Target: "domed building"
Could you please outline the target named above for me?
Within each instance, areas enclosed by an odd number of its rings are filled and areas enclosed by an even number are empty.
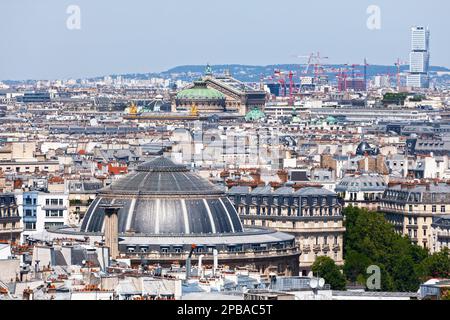
[[[366,154],[371,155],[378,155],[379,153],[379,149],[375,147],[371,147],[370,144],[364,141],[362,141],[357,147],[356,151],[356,155],[361,155],[361,156]]]
[[[109,246],[106,233],[111,231],[110,217],[113,210],[116,218],[112,228],[116,234],[117,250],[116,258],[130,259],[132,265],[158,263],[164,266],[169,266],[175,261],[184,263],[193,243],[196,247],[195,254],[202,254],[204,263],[213,263],[213,249],[217,250],[219,263],[233,267],[250,265],[264,273],[270,267],[287,274],[298,274],[298,269],[300,252],[296,245],[294,236],[268,229],[252,227],[248,228],[243,226],[233,205],[222,190],[181,165],[174,164],[169,158],[159,157],[139,166],[131,173],[101,190],[88,209],[80,229],[64,228],[46,231],[53,238],[89,238],[89,242],[102,242],[104,236],[105,245]]]
[[[175,104],[176,110],[182,110],[189,111],[192,105],[195,105],[200,113],[215,113],[213,112],[221,113],[225,111],[225,106],[226,98],[221,92],[217,90],[212,88],[208,88],[206,82],[198,80],[194,82],[193,87],[182,90],[176,94],[175,100]]]
[[[234,116],[240,116],[244,117],[250,111],[255,108],[264,110],[267,98],[267,94],[262,87],[256,88],[236,79],[232,77],[228,70],[223,70],[222,74],[214,74],[210,65],[207,65],[204,74],[201,78],[172,95],[171,100],[172,112],[182,111],[181,112],[189,111],[194,104],[200,114],[215,113],[225,113],[227,117]]]
[[[266,117],[263,111],[262,111],[258,108],[254,108],[246,114],[245,119],[246,121],[250,122],[254,122],[263,120]]]

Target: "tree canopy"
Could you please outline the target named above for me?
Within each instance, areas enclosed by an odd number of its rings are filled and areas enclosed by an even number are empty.
[[[317,258],[312,266],[312,270],[315,275],[324,278],[326,283],[330,284],[331,289],[338,290],[344,290],[346,286],[346,281],[345,277],[342,273],[339,268],[335,263],[334,260],[329,257],[325,256],[321,256]]]
[[[432,277],[450,277],[450,261],[448,249],[438,253],[430,254],[426,249],[411,243],[409,239],[396,233],[393,226],[384,218],[383,214],[349,206],[344,209],[346,232],[344,238],[344,254],[345,264],[343,269],[347,282],[365,285],[367,279],[371,274],[366,273],[367,267],[374,264],[381,269],[381,291],[417,291],[421,283]]]

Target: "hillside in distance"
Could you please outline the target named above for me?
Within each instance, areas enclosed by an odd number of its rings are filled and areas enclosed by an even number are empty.
[[[305,73],[307,66],[304,64],[276,64],[263,66],[234,64],[225,64],[221,65],[211,65],[214,74],[222,74],[228,72],[237,79],[246,82],[259,82],[262,77],[267,80],[274,75],[274,70],[283,70],[286,74],[290,71],[294,72],[296,78],[303,75],[307,75],[312,76],[314,72],[314,65],[309,66],[307,74]],[[146,79],[154,77],[160,77],[168,79],[177,80],[191,81],[196,79],[203,75],[205,70],[205,65],[181,65],[159,73],[150,73],[128,74],[121,75],[122,77],[129,78]],[[366,71],[369,78],[373,76],[387,74],[394,76],[397,72],[397,67],[394,65],[368,65]],[[332,65],[323,65],[325,72],[331,79],[336,78],[336,70],[341,68],[349,70],[351,69],[348,65],[340,64],[334,64]],[[439,66],[431,66],[430,69],[431,76],[437,72],[450,72],[450,69]],[[364,72],[364,67],[360,65],[354,67],[354,74],[361,77]],[[399,68],[401,72],[408,72],[409,65],[403,65]],[[347,75],[351,76],[352,72],[348,70]],[[326,72],[326,71],[334,69],[334,72]]]

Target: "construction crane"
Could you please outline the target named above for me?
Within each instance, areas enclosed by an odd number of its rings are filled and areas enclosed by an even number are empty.
[[[316,83],[318,83],[319,77],[324,73],[321,59],[329,59],[329,57],[324,57],[320,56],[320,52],[317,52],[317,55],[313,56],[314,60],[315,58],[314,71],[314,75]]]
[[[363,84],[363,91],[366,91],[367,89],[367,69],[368,63],[367,65],[366,59],[364,59],[364,63],[363,65],[359,64],[351,64],[350,66],[351,70],[352,88],[355,89],[356,85],[355,80],[356,82],[356,78],[363,78],[364,83]],[[363,69],[363,74],[359,73],[362,71],[357,67],[361,67],[362,65]]]
[[[303,71],[301,71],[301,74],[305,75],[308,74],[311,64],[313,57],[313,53],[309,55],[294,55],[294,57],[303,59],[307,58],[308,59],[306,65],[305,63],[305,67]]]
[[[355,69],[359,66],[361,65],[357,64],[353,64],[349,67],[351,67],[351,71],[352,77],[351,75],[352,83],[352,87],[354,90],[355,86]]]
[[[351,71],[348,67],[347,69],[348,64],[344,64],[345,68],[342,68],[342,67],[338,69],[338,76],[337,74],[338,82],[338,90],[341,91],[347,91],[347,77],[348,77],[347,73]]]
[[[367,68],[369,65],[366,58],[364,58],[364,65],[363,63],[364,69],[364,91],[368,92],[367,91]]]
[[[337,76],[338,80],[338,90],[342,92],[343,91],[344,93],[347,89],[347,83],[346,78],[347,80],[347,76],[346,72],[349,70],[342,68],[341,67],[340,71]]]
[[[321,56],[320,52],[314,53],[314,52],[308,55],[297,55],[294,57],[301,58],[308,58],[307,63],[305,69],[300,73],[306,76],[309,72],[309,70],[312,64],[314,67],[314,76],[317,82],[319,76],[323,73],[322,59],[329,59],[329,57],[323,56]]]
[[[278,78],[278,83],[280,84],[281,94],[282,92],[281,96],[286,96],[286,88],[285,73],[280,70],[276,70],[278,69],[274,70],[274,76]]]
[[[293,80],[295,73],[291,71],[290,70],[288,74],[289,80],[289,100],[291,104],[293,103],[293,99],[294,89],[295,84]]]

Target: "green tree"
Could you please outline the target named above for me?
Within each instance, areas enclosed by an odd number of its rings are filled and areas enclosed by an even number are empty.
[[[315,275],[319,275],[320,277],[324,278],[326,283],[330,284],[331,288],[334,290],[344,290],[346,286],[346,281],[345,277],[342,273],[338,266],[335,264],[334,260],[326,256],[321,256],[316,258],[316,259],[312,266],[312,270]]]
[[[349,206],[344,209],[346,232],[344,238],[344,257],[345,261],[344,272],[348,280],[354,282],[360,282],[368,277],[366,273],[367,267],[372,264],[380,267],[381,273],[381,284],[382,290],[393,291],[414,291],[418,289],[420,284],[420,277],[424,268],[421,264],[428,255],[426,250],[416,245],[412,244],[408,238],[403,237],[396,233],[394,227],[384,219],[383,214]]]
[[[421,283],[418,275],[414,267],[414,261],[410,255],[400,254],[393,260],[390,273],[392,277],[395,290],[403,292],[406,291],[417,291]]]
[[[432,277],[437,278],[446,278],[450,277],[450,254],[449,249],[445,247],[442,251],[434,253],[435,254],[430,255],[424,259],[421,265],[422,281]]]

